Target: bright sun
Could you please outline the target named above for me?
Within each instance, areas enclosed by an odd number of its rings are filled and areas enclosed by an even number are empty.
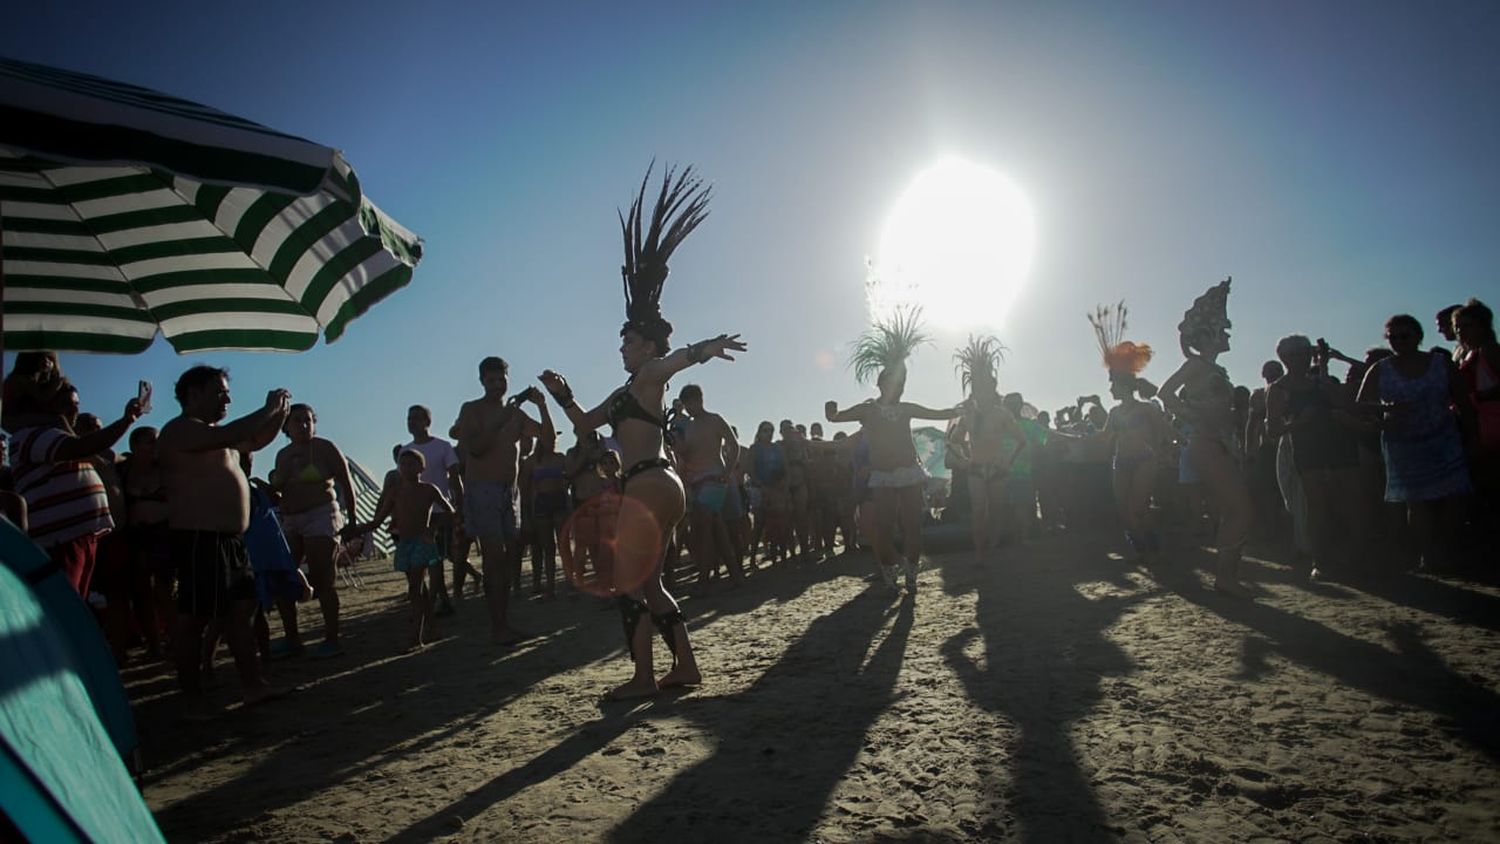
[[[1034,216],[1026,197],[1009,179],[987,168],[959,159],[946,159],[920,174],[900,197],[887,220],[867,289],[872,318],[887,318],[895,308],[920,304],[925,318],[940,327],[954,329],[993,327],[1001,324],[1025,282],[1032,262],[1035,240]]]

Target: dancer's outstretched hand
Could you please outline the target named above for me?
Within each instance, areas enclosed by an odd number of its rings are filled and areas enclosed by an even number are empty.
[[[727,353],[731,351],[742,352],[747,350],[747,345],[739,339],[741,335],[737,333],[732,335],[722,335],[710,341],[707,350],[712,356],[732,361],[736,358]]]

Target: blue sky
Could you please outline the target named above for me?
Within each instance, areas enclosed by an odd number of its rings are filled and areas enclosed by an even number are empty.
[[[155,425],[175,412],[168,388],[178,372],[201,360],[229,366],[240,413],[281,385],[319,409],[320,431],[367,465],[384,466],[410,403],[429,404],[442,427],[478,392],[476,361],[491,353],[511,360],[514,382],[555,367],[590,401],[618,383],[619,247],[616,217],[650,159],[695,163],[716,187],[711,217],[680,251],[662,304],[680,342],[738,330],[752,346],[741,362],[700,367],[687,374],[746,437],[760,418],[816,420],[826,398],[848,403],[868,395],[843,366],[847,345],[866,325],[863,270],[894,200],[919,171],[952,154],[1003,172],[1031,198],[1038,245],[1030,280],[998,334],[1011,350],[1001,381],[1046,408],[1107,387],[1084,315],[1097,303],[1129,300],[1133,335],[1163,352],[1146,373],[1163,379],[1177,363],[1175,327],[1194,295],[1231,273],[1234,350],[1223,359],[1239,382],[1251,382],[1280,335],[1301,330],[1353,353],[1380,341],[1381,321],[1394,312],[1431,313],[1470,294],[1495,298],[1500,226],[1500,3],[994,4],[935,3],[703,4],[498,4],[482,10],[463,4],[11,4],[0,16],[0,53],[159,88],[343,150],[372,199],[427,241],[414,282],[353,324],[340,342],[296,356],[231,354],[177,357],[163,341],[139,357],[64,356],[88,408],[112,419],[141,377],[159,385]],[[950,356],[963,337],[944,331],[914,359],[908,398],[938,406],[960,398]]]

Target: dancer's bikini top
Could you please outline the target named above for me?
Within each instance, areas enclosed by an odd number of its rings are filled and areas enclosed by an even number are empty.
[[[633,375],[626,383],[623,389],[618,392],[606,410],[607,420],[612,427],[618,429],[620,422],[626,419],[635,419],[649,424],[666,434],[667,428],[665,421],[646,410],[629,390],[635,377]]]

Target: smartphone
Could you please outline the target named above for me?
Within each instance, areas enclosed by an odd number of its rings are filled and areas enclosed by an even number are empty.
[[[152,385],[150,381],[144,380],[138,381],[138,393],[137,398],[141,408],[141,412],[143,416],[149,413],[151,409]]]

